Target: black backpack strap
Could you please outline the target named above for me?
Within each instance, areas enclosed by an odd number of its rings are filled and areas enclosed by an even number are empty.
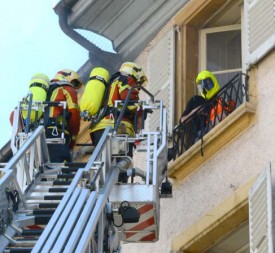
[[[47,92],[48,91],[48,87],[44,84],[36,82],[32,83],[29,87],[29,88],[34,87],[39,87],[43,89]]]
[[[93,76],[88,79],[90,80],[96,80],[101,81],[107,88],[108,84],[105,80],[105,79],[100,76]]]
[[[53,85],[52,83],[49,87],[48,91],[47,92],[47,96],[46,101],[50,101],[52,94],[55,89],[59,87],[59,84],[55,83]]]

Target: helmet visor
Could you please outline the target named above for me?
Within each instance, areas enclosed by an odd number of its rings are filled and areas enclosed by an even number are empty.
[[[201,84],[202,89],[206,89],[207,91],[211,90],[214,86],[214,84],[211,78],[208,78],[204,79],[200,81],[200,86]]]

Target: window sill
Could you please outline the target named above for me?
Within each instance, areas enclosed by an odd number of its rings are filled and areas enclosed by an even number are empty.
[[[196,222],[178,235],[172,240],[172,252],[203,252],[209,248],[213,243],[218,241],[248,219],[248,196],[250,188],[252,187],[257,178],[258,177],[254,177],[241,186],[228,197],[221,203],[208,212]]]
[[[181,180],[187,176],[190,173],[198,168],[201,164],[212,156],[232,139],[238,135],[242,130],[250,126],[254,115],[256,111],[256,105],[249,102],[245,102],[240,106],[231,114],[227,117],[221,122],[212,130],[204,136],[203,141],[203,150],[204,156],[201,156],[201,141],[197,142],[182,155],[173,162],[169,164],[168,169],[168,176],[177,180]]]

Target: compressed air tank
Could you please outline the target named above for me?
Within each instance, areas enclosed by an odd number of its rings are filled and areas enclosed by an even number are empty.
[[[103,103],[102,99],[103,100],[105,92],[107,88],[110,76],[109,71],[104,68],[100,67],[96,67],[91,71],[89,80],[86,85],[82,96],[80,102],[80,106],[81,112],[83,112],[88,111],[91,116],[96,115],[101,107]]]

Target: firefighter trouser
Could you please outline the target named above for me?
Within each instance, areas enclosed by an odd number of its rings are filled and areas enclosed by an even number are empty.
[[[46,146],[48,146],[48,148],[50,159],[51,162],[56,163],[71,162],[71,157],[69,145],[70,141],[70,137],[66,134],[65,135],[66,143],[64,144],[52,144],[50,143]],[[53,133],[52,129],[46,129],[46,138],[50,138],[48,139],[55,138],[60,138],[62,133],[58,132],[58,135],[56,135],[51,134]]]

